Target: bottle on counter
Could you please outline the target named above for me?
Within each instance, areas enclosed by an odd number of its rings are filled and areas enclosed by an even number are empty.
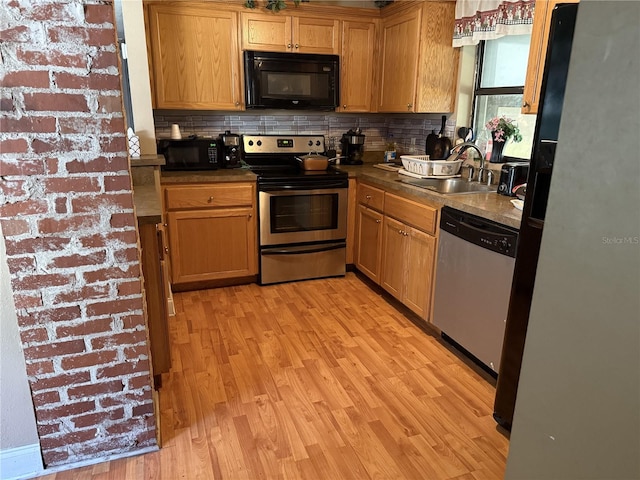
[[[384,155],[384,162],[388,162],[391,163],[395,162],[396,158],[397,150],[396,143],[392,133],[387,138]]]

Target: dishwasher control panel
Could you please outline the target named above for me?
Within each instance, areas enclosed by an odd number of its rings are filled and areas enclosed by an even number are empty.
[[[441,229],[465,240],[500,254],[515,258],[518,234],[518,230],[497,223],[471,214],[447,207],[443,207],[442,212],[440,226]]]

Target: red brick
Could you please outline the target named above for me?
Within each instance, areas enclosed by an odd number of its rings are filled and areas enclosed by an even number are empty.
[[[120,79],[118,74],[109,74],[93,73],[80,75],[66,72],[60,72],[55,74],[55,80],[58,88],[70,89],[93,90],[105,91],[114,90],[120,91]]]
[[[142,330],[137,330],[137,331],[113,334],[106,336],[102,336],[91,339],[91,345],[94,350],[97,350],[117,347],[123,345],[133,345],[147,341],[146,331]]]
[[[104,69],[115,66],[119,65],[118,57],[115,52],[107,51],[98,51],[94,57],[92,63],[92,70],[100,69]]]
[[[110,245],[114,242],[121,244],[133,245],[137,245],[137,235],[135,230],[130,230],[128,231],[114,231],[107,234],[96,234],[80,238],[83,247],[88,248],[97,248],[106,246],[108,244]]]
[[[25,47],[21,47],[17,49],[16,54],[18,59],[28,65],[38,65],[50,67],[54,67],[87,68],[87,58],[86,54],[78,53],[69,53],[53,48],[49,48],[45,50],[32,50]]]
[[[0,182],[0,190],[5,196],[10,197],[21,197],[27,194],[26,193],[24,188],[26,181],[21,179],[13,179],[5,178],[3,182]],[[3,164],[0,160],[0,176],[8,176],[3,169]]]
[[[119,283],[117,286],[118,296],[122,297],[126,297],[132,295],[141,293],[141,284],[139,280],[133,280],[135,281],[125,282]]]
[[[24,273],[34,271],[36,266],[35,259],[32,257],[12,257],[7,259],[7,262],[9,267],[9,271],[14,274],[19,273]],[[3,222],[3,233],[4,231],[4,224]]]
[[[50,111],[85,112],[89,112],[86,96],[79,94],[56,93],[24,93],[24,105],[26,111]]]
[[[70,387],[66,390],[70,399],[75,399],[98,396],[106,394],[112,394],[120,392],[125,388],[121,380],[106,381],[108,382],[93,383],[86,385]]]
[[[142,419],[138,418],[132,418],[122,422],[116,423],[106,428],[106,433],[109,435],[116,435],[138,430],[142,429],[144,427],[144,423]]]
[[[64,356],[61,360],[61,368],[66,371],[81,368],[87,368],[93,366],[106,364],[114,362],[117,358],[117,351],[113,350],[107,351],[100,351],[77,355]]]
[[[92,284],[98,282],[102,282],[113,279],[132,278],[138,278],[140,274],[140,270],[138,265],[130,265],[123,269],[115,267],[85,272],[82,273],[84,279],[87,284]]]
[[[86,321],[74,326],[64,326],[56,328],[56,335],[58,339],[68,338],[69,337],[82,336],[100,333],[112,332],[112,321],[110,317],[102,319],[90,321]]]
[[[135,310],[142,310],[142,305],[141,298],[137,296],[137,298],[121,300],[113,300],[105,302],[87,304],[86,310],[87,316],[91,317],[130,311]]]
[[[19,119],[17,119],[10,117],[3,117],[1,123],[1,130],[5,133],[56,133],[56,121],[54,117],[36,117],[24,116]]]
[[[101,24],[108,23],[113,24],[113,7],[110,5],[85,5],[84,9],[85,11],[85,21],[90,24]]]
[[[21,138],[17,139],[6,139],[0,140],[0,151],[2,154],[15,153],[26,153],[28,150],[28,142],[24,139]]]
[[[88,176],[82,177],[56,178],[49,178],[44,180],[44,184],[45,190],[49,193],[74,193],[78,192],[95,193],[100,192],[100,186],[96,178]]]
[[[67,213],[67,198],[65,197],[59,197],[55,199],[55,212],[59,214],[62,214]]]
[[[44,200],[29,200],[27,201],[23,201],[12,203],[7,203],[0,206],[0,216],[7,217],[13,217],[30,215],[48,213],[48,203]]]
[[[74,14],[73,4],[57,3],[44,3],[40,4],[36,3],[26,8],[21,9],[24,20],[51,21],[62,22],[72,22],[77,23],[78,20]]]
[[[23,344],[40,343],[48,341],[49,337],[46,328],[34,328],[32,329],[22,330],[20,333],[21,340]]]
[[[54,372],[54,368],[52,360],[45,360],[43,361],[27,362],[26,366],[27,376],[34,377],[49,374]]]
[[[123,324],[123,329],[135,329],[142,326],[146,325],[145,320],[142,314],[134,314],[136,315],[131,315],[121,316],[121,320]]]
[[[42,288],[72,284],[75,279],[75,274],[35,274],[27,276],[23,278],[13,280],[12,284],[14,291],[20,291],[42,289]]]
[[[49,75],[48,71],[42,70],[22,70],[20,71],[14,71],[8,72],[0,82],[2,82],[4,88],[20,87],[21,88],[29,87],[38,88],[49,88]]]
[[[3,176],[11,176],[9,175],[23,176],[40,175],[44,174],[44,165],[41,159],[5,159],[0,161],[0,174]]]
[[[6,239],[6,251],[9,256],[26,254],[30,253],[49,252],[62,250],[69,245],[70,240],[65,238],[47,237],[39,237],[37,238],[30,238],[22,240],[16,240]]]
[[[115,113],[119,113],[123,112],[124,108],[122,99],[120,95],[100,95],[98,98],[98,113],[108,114]],[[120,90],[120,84],[117,88]]]
[[[128,175],[116,175],[114,176],[105,176],[104,181],[105,191],[109,192],[118,191],[131,191],[131,177]]]
[[[63,268],[67,268],[101,264],[105,263],[107,258],[105,250],[82,255],[77,254],[55,257],[49,263],[49,267]]]
[[[116,42],[115,29],[88,28],[77,26],[55,26],[48,29],[49,37],[53,43],[75,43],[92,46],[105,46],[114,44]]]
[[[126,360],[135,360],[140,358],[144,356],[149,357],[149,350],[147,344],[142,344],[134,347],[125,347],[123,352]]]
[[[114,153],[125,152],[128,150],[127,146],[127,142],[123,136],[119,137],[109,136],[101,136],[99,139],[100,148],[103,153]]]
[[[128,165],[127,158],[123,156],[110,158],[106,157],[100,157],[87,161],[83,161],[75,160],[67,163],[67,172],[72,173],[99,172],[128,172]]]
[[[72,199],[72,211],[76,213],[84,213],[93,212],[100,208],[110,210],[116,210],[133,209],[133,198],[131,193],[125,194],[104,194],[98,197],[83,195]]]
[[[109,285],[98,285],[86,286],[67,290],[54,296],[53,303],[56,304],[80,302],[80,301],[98,298],[102,298],[108,296],[110,289]],[[71,336],[67,334],[63,336]]]
[[[18,236],[23,234],[29,232],[30,228],[28,223],[26,220],[11,218],[13,219],[4,219],[0,220],[0,224],[2,225],[2,231],[5,237]]]
[[[119,377],[136,373],[149,371],[149,365],[147,360],[138,360],[140,361],[124,363],[113,366],[101,368],[98,368],[96,376],[98,379]]]
[[[60,160],[57,158],[46,158],[44,159],[45,163],[45,169],[47,174],[51,175],[55,175],[58,173],[59,169],[59,164]]]
[[[124,392],[114,395],[107,396],[97,399],[101,408],[106,408],[117,407],[126,404],[137,404],[152,400],[151,388],[141,392]],[[149,376],[146,376],[147,380],[145,386],[150,387],[150,383]]]
[[[135,225],[135,217],[133,213],[116,213],[111,215],[110,225],[114,228],[122,228],[129,227]]]
[[[88,134],[120,134],[124,143],[124,136],[125,124],[123,118],[105,118],[83,117],[63,117],[59,119],[60,131],[61,134],[71,134],[75,133]]]
[[[147,403],[145,404],[141,404],[137,405],[132,408],[132,416],[137,417],[145,415],[152,415],[154,412],[154,407],[153,403]]]
[[[138,248],[130,248],[128,249],[122,249],[114,251],[114,260],[118,263],[127,263],[131,262],[138,261]]]
[[[76,428],[84,428],[92,426],[100,425],[108,421],[120,420],[120,419],[124,418],[124,408],[117,408],[113,410],[95,413],[79,416],[71,419],[71,420]]]
[[[85,350],[85,345],[84,340],[69,340],[50,344],[28,347],[24,349],[25,358],[34,359],[38,359],[84,352]]]
[[[92,428],[85,430],[77,430],[72,432],[64,433],[60,435],[41,437],[40,440],[40,446],[43,450],[43,451],[65,446],[65,447],[76,444],[81,444],[87,442],[96,438],[98,429]]]
[[[94,146],[93,139],[86,137],[81,138],[56,137],[52,138],[37,138],[32,141],[32,149],[35,154],[49,154],[57,152],[62,152],[69,153],[75,151],[81,151],[83,152],[92,150]]]
[[[42,451],[43,462],[46,467],[49,467],[63,464],[69,459],[69,455],[70,451],[67,447],[59,450],[50,450]]]
[[[69,232],[87,229],[94,229],[99,225],[100,217],[97,213],[96,215],[77,215],[59,219],[46,218],[37,222],[39,232],[44,234],[51,233],[63,233],[68,234]]]
[[[29,295],[18,293],[14,295],[14,303],[16,309],[25,309],[41,307],[44,305],[42,300],[41,293],[36,293]]]
[[[30,312],[26,314],[18,313],[19,324],[24,327],[39,325],[44,325],[52,322],[69,321],[81,318],[80,308],[76,305],[67,307],[53,308],[36,312]]]
[[[2,38],[3,43],[25,42],[29,42],[31,39],[31,30],[26,26],[22,25],[9,28],[0,31],[0,38]]]
[[[37,426],[38,434],[41,436],[50,435],[56,433],[60,431],[61,424],[59,423],[55,423],[47,424],[39,423]]]
[[[51,404],[58,403],[60,402],[60,395],[58,391],[49,391],[45,392],[37,393],[32,396],[33,401],[36,408]]]
[[[89,371],[87,371],[70,374],[62,374],[51,377],[37,379],[31,382],[31,388],[33,391],[37,391],[53,389],[59,389],[71,385],[76,385],[89,382],[91,381],[91,377]],[[54,419],[58,417],[53,417]]]
[[[151,377],[148,375],[140,375],[136,377],[130,377],[127,381],[127,387],[131,390],[139,390],[139,389],[151,386]]]

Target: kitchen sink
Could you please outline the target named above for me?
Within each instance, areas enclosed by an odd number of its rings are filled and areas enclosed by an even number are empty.
[[[426,179],[404,178],[397,181],[437,192],[443,194],[456,194],[479,193],[489,193],[498,191],[496,185],[488,185],[477,182],[468,182],[466,179],[458,178],[437,179],[433,178]]]

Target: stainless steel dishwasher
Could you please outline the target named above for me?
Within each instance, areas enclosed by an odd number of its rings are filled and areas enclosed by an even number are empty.
[[[444,339],[450,341],[497,374],[499,366],[514,268],[518,230],[448,207],[443,207],[441,217],[434,300],[434,323],[441,331]]]

